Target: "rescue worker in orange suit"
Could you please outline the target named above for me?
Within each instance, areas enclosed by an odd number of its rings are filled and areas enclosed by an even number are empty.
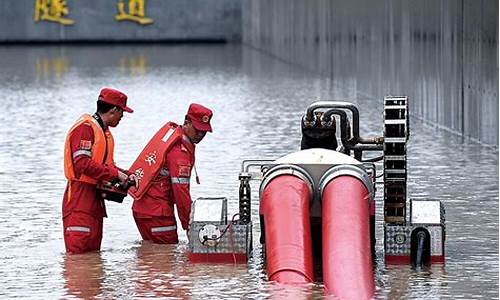
[[[132,187],[128,192],[134,199],[132,208],[134,218],[140,233],[143,239],[162,244],[173,244],[178,243],[177,227],[174,212],[174,203],[177,208],[177,213],[183,229],[188,231],[189,219],[191,210],[190,179],[192,169],[195,163],[195,146],[203,139],[207,132],[212,132],[210,121],[212,117],[212,111],[202,105],[192,103],[189,108],[182,127],[170,121],[158,131],[141,153],[130,169],[138,178],[138,189]]]
[[[62,206],[65,248],[67,252],[74,254],[100,250],[102,235],[103,219],[106,215],[105,203],[101,193],[97,191],[97,182],[118,180],[122,183],[135,179],[134,175],[129,176],[127,172],[115,166],[113,157],[114,141],[108,127],[117,127],[125,111],[130,113],[134,111],[127,106],[127,95],[117,90],[104,87],[100,92],[97,103],[97,112],[93,115],[85,114],[79,118],[69,131],[66,138],[64,153],[64,167],[65,175],[68,181],[64,195]]]

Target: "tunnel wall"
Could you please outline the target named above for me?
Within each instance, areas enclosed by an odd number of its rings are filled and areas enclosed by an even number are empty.
[[[87,42],[132,41],[218,41],[241,40],[241,4],[240,0],[91,0],[64,0],[64,6],[55,6],[59,1],[51,0],[54,4],[47,0],[0,0],[0,43],[13,42],[69,42],[82,41]],[[119,15],[119,3],[123,3],[124,16],[120,22],[115,17]],[[142,16],[137,5],[144,4]],[[136,4],[130,10],[129,3]]]
[[[409,95],[411,114],[481,142],[498,148],[498,0],[422,0],[418,1],[404,0],[314,0],[242,0],[243,43],[312,71],[327,75],[341,86],[347,81],[351,82],[348,88],[356,90],[348,97],[381,99],[386,95]]]

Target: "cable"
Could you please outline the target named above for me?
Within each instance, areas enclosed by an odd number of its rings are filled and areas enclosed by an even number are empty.
[[[235,223],[235,217],[240,215],[238,214],[240,213],[235,213],[237,214],[234,214],[231,220],[231,221],[221,233],[218,237],[212,238],[210,238],[206,236],[203,237],[203,240],[202,245],[205,245],[206,242],[211,240],[216,241],[222,238],[226,233],[229,228],[232,227],[233,223]]]

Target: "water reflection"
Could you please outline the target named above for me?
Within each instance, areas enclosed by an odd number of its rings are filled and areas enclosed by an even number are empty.
[[[99,252],[94,252],[78,255],[65,255],[63,265],[63,271],[62,273],[64,281],[64,287],[68,296],[72,296],[83,299],[90,299],[99,296],[102,292],[103,284],[105,277],[105,273],[103,269],[103,261]]]
[[[36,81],[38,82],[42,80],[46,80],[52,76],[59,80],[64,76],[67,71],[69,67],[69,62],[67,57],[63,56],[59,56],[55,57],[47,58],[49,57],[36,58],[35,67]]]
[[[406,297],[406,295],[411,294],[413,298],[432,299],[441,299],[443,294],[447,294],[448,285],[446,284],[447,280],[445,266],[443,265],[436,264],[429,267],[425,267],[419,270],[412,269],[405,265],[398,265],[386,266],[386,275],[384,278],[388,281],[383,284],[389,287],[386,291],[379,291],[379,296],[383,296],[389,299],[402,299]],[[396,276],[386,276],[390,274],[399,274]]]
[[[143,75],[146,73],[147,63],[147,57],[141,54],[136,56],[131,56],[121,57],[119,63],[121,72],[132,77]]]
[[[184,261],[184,253],[179,252],[176,245],[160,245],[151,243],[144,240],[136,250],[136,258],[134,261],[133,277],[136,278],[134,294],[135,297],[154,298],[164,297],[176,299],[190,299],[192,286],[190,280],[183,282],[183,278],[187,278],[187,270],[181,265],[179,265],[179,261]]]

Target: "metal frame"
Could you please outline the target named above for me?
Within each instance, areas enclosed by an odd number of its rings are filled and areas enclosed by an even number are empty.
[[[306,170],[296,165],[288,164],[281,165],[277,165],[268,170],[265,174],[260,186],[259,191],[259,197],[261,198],[264,190],[268,183],[272,181],[272,179],[282,175],[292,175],[297,177],[305,181],[311,183],[308,186],[310,194],[311,199],[315,198],[314,197],[314,191],[315,189],[313,180]]]
[[[320,194],[322,195],[324,189],[329,182],[335,178],[339,176],[346,175],[354,177],[360,180],[365,186],[369,192],[372,200],[374,199],[375,195],[375,191],[374,186],[371,179],[365,170],[357,166],[353,165],[339,165],[333,167],[326,171],[320,180],[319,187]]]

